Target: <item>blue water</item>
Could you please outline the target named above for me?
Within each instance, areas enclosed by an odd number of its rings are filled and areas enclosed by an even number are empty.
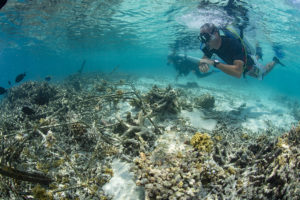
[[[175,46],[180,52],[199,57],[203,55],[199,48],[200,43],[196,39],[201,25],[207,22],[222,24],[234,21],[233,17],[228,15],[222,8],[227,1],[212,1],[216,3],[208,6],[199,6],[199,1],[189,0],[168,0],[164,1],[152,0],[64,0],[49,1],[35,0],[10,0],[0,12],[0,86],[9,87],[7,81],[13,81],[17,74],[27,72],[26,80],[43,80],[45,76],[51,75],[54,81],[58,81],[78,70],[83,60],[87,60],[85,72],[108,72],[118,65],[121,72],[143,75],[166,76],[176,77],[176,73],[172,66],[168,66],[166,58]],[[270,61],[274,55],[272,45],[276,44],[282,46],[284,55],[283,61],[287,67],[277,67],[262,81],[251,79],[238,79],[219,73],[214,77],[209,77],[208,81],[234,86],[242,84],[246,88],[254,88],[259,85],[284,95],[300,98],[300,62],[298,58],[300,54],[300,0],[253,0],[249,3],[240,2],[240,4],[247,8],[249,21],[245,33],[246,37],[254,44],[258,41],[264,50],[264,58],[263,63]]]

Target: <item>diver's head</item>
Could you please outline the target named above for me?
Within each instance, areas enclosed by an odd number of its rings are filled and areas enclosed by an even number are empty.
[[[200,31],[200,35],[199,33],[198,39],[210,49],[218,49],[220,42],[220,35],[219,30],[214,24],[210,23],[205,23],[205,24],[201,26]]]

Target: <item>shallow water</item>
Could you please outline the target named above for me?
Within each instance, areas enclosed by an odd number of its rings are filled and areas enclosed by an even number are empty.
[[[300,74],[298,57],[300,53],[300,4],[298,0],[238,1],[237,7],[229,11],[224,9],[227,1],[163,0],[57,0],[53,1],[33,0],[9,0],[0,12],[0,86],[8,89],[8,93],[0,96],[2,105],[1,116],[0,136],[9,140],[0,140],[3,148],[8,151],[11,142],[21,142],[24,138],[28,138],[27,131],[39,135],[27,143],[30,159],[23,151],[19,156],[27,163],[19,167],[19,159],[12,165],[21,169],[42,171],[55,178],[68,177],[68,181],[61,181],[57,189],[49,188],[56,194],[55,198],[67,197],[92,198],[94,193],[103,195],[103,191],[117,199],[143,199],[145,182],[154,166],[157,180],[164,179],[159,176],[167,170],[174,170],[181,167],[180,162],[189,163],[188,158],[195,159],[192,146],[188,143],[195,132],[209,133],[218,148],[227,148],[230,155],[223,158],[227,163],[224,167],[214,158],[219,155],[216,149],[210,160],[203,161],[203,165],[223,173],[232,165],[243,175],[239,182],[248,182],[248,172],[257,168],[251,161],[246,171],[240,163],[229,161],[234,157],[243,154],[242,150],[258,148],[263,149],[269,147],[274,152],[280,147],[284,155],[271,161],[276,164],[279,159],[290,158],[290,147],[299,152],[299,142],[296,138],[294,143],[278,145],[276,138],[291,129],[300,119]],[[211,22],[221,26],[235,21],[248,23],[244,34],[252,45],[259,43],[263,50],[263,64],[273,59],[275,46],[285,67],[278,66],[261,81],[250,77],[237,79],[220,72],[204,78],[197,78],[192,72],[185,77],[176,78],[177,73],[173,67],[167,63],[167,56],[174,51],[199,58],[203,56],[198,38],[199,29],[204,23]],[[149,119],[139,122],[139,108],[132,105],[130,98],[151,98],[151,90],[155,84],[161,89],[160,94],[176,91],[176,103],[171,104],[170,112],[154,114],[154,122]],[[158,123],[162,135],[156,135],[155,139],[143,138],[149,146],[136,148],[128,147],[122,143],[125,139],[117,130],[123,119],[127,126],[154,132],[153,124]],[[214,108],[207,110],[194,106],[196,99],[204,94],[211,94],[215,100]],[[226,188],[222,191],[227,198],[245,198],[237,195],[236,187],[238,175],[232,182],[226,177],[234,191],[230,197]],[[36,104],[36,96],[43,96],[43,91],[54,96],[47,105]],[[146,196],[157,189],[163,185],[147,184]],[[47,146],[50,135],[55,137],[59,143],[51,149]],[[23,112],[24,105],[34,109],[34,116],[27,116]],[[110,155],[104,158],[106,144],[108,151],[120,151],[117,158]],[[101,97],[118,94],[123,103]],[[19,83],[15,83],[15,76],[26,71],[26,77]],[[18,190],[32,191],[33,186],[22,184]],[[69,192],[59,192],[62,188],[75,186],[81,187],[76,191],[71,188]],[[179,182],[174,182],[176,195],[181,196]],[[198,197],[209,197],[211,190],[203,190]],[[62,159],[67,162],[53,168],[53,162]],[[177,103],[186,108],[174,115]],[[36,123],[43,127],[42,132],[35,133]],[[50,86],[44,84],[46,76],[51,76]],[[143,166],[130,172],[136,162]],[[120,159],[130,151],[127,162]],[[18,125],[10,130],[11,119]],[[52,94],[49,88],[53,87],[59,94]],[[162,101],[156,101],[151,105],[153,109]],[[140,181],[141,189],[135,186],[135,180]],[[190,168],[197,169],[199,164],[192,163]],[[260,138],[260,134],[267,135],[268,141]],[[265,167],[266,174],[271,174],[271,168]],[[96,157],[98,146],[104,146]],[[90,163],[90,168],[82,168],[86,163]],[[82,130],[86,135],[75,135]],[[64,149],[70,150],[69,159]],[[75,169],[86,175],[79,176]],[[112,139],[110,143],[100,137]],[[39,164],[39,159],[49,164]],[[174,162],[174,167],[169,167],[169,162]],[[186,87],[193,82],[194,88]],[[187,195],[192,195],[193,191],[188,190]],[[12,184],[11,179],[2,179]],[[50,130],[42,126],[53,126]],[[107,183],[102,189],[104,178]],[[97,182],[94,176],[98,177],[101,183]],[[224,138],[225,142],[221,143],[219,139]],[[100,128],[107,125],[105,131]],[[251,195],[253,191],[245,189]],[[173,88],[169,92],[168,85]],[[162,189],[162,195],[167,192]],[[162,164],[155,159],[162,160]]]
[[[175,75],[172,67],[166,65],[166,55],[175,48],[190,55],[201,57],[202,53],[199,49],[199,42],[196,38],[200,26],[206,22],[213,22],[217,24],[222,24],[233,21],[233,17],[228,15],[220,5],[225,5],[225,1],[214,1],[213,6],[200,6],[197,1],[142,1],[125,0],[105,1],[74,1],[64,0],[47,2],[38,0],[30,1],[23,1],[11,0],[1,11],[0,15],[1,33],[1,52],[0,67],[1,73],[0,86],[7,87],[7,80],[13,80],[16,74],[26,71],[28,75],[27,80],[39,80],[47,75],[51,75],[58,80],[76,71],[84,59],[88,61],[85,71],[109,71],[117,65],[122,72],[145,74],[153,74],[153,71],[166,75]],[[262,82],[257,82],[271,87],[286,95],[290,94],[298,96],[299,84],[298,78],[300,74],[298,66],[299,45],[300,39],[298,33],[300,29],[299,21],[300,12],[297,8],[297,1],[280,1],[270,0],[266,1],[254,1],[240,4],[248,10],[249,24],[245,33],[248,38],[254,44],[257,40],[263,48],[264,54],[264,64],[273,58],[272,44],[282,45],[285,56],[282,61],[287,64],[286,68],[278,67]],[[233,81],[233,85],[241,81]]]

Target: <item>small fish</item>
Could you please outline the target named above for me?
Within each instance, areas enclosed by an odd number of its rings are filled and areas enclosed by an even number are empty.
[[[11,87],[11,81],[8,81],[8,83]]]
[[[23,80],[26,75],[26,73],[22,73],[24,74],[20,74],[16,76],[15,81],[17,83]]]
[[[2,95],[7,92],[7,89],[6,89],[2,87],[0,87],[0,95]]]
[[[46,75],[45,80],[49,82],[50,81],[52,77],[51,76],[47,76]]]
[[[24,114],[31,115],[35,114],[35,111],[31,108],[27,106],[24,106],[22,109],[22,111]]]
[[[0,10],[7,2],[7,0],[0,0]]]

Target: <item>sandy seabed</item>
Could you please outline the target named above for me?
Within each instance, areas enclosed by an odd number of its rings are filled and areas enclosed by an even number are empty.
[[[261,98],[243,91],[239,92],[231,88],[223,89],[196,81],[190,83],[186,78],[176,82],[171,78],[138,77],[121,74],[92,73],[94,74],[75,74],[58,83],[28,81],[11,88],[1,101],[0,140],[1,144],[0,195],[2,199],[218,199],[298,199],[300,191],[300,150],[299,146],[300,130],[298,123],[300,119],[299,102],[280,95]]]

